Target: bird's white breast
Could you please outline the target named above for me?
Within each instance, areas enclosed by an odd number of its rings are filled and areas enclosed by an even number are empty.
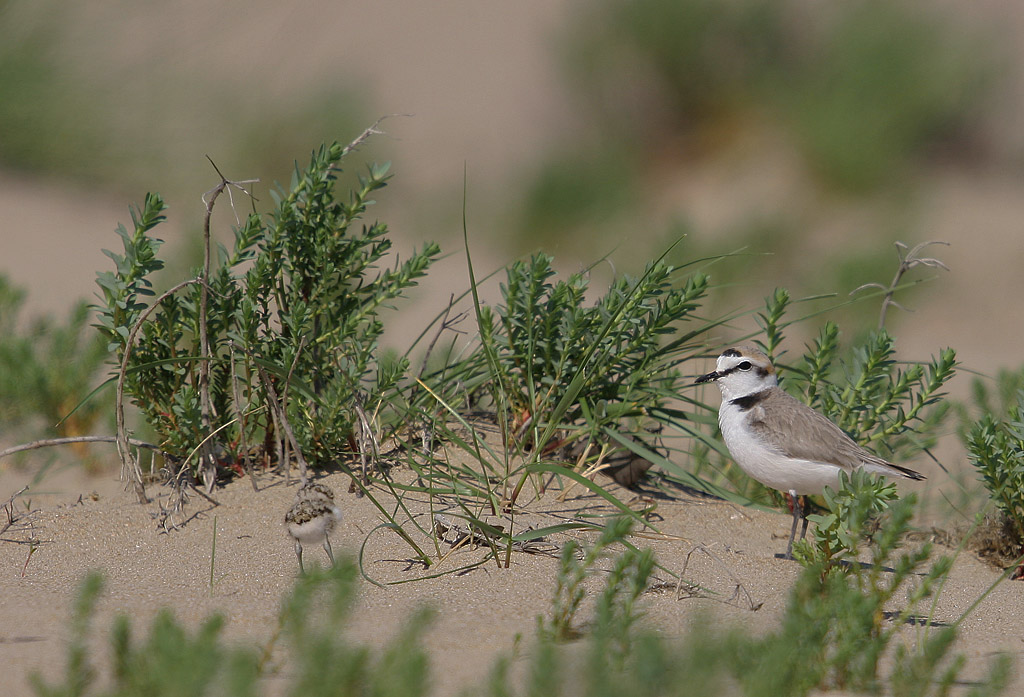
[[[322,542],[326,536],[330,534],[341,517],[341,510],[336,506],[322,502],[317,501],[313,502],[300,502],[298,506],[297,515],[291,516],[286,522],[289,533],[302,544],[314,544]]]
[[[736,464],[750,476],[768,487],[797,494],[820,494],[825,486],[838,487],[838,476],[841,469],[838,465],[792,458],[785,455],[779,447],[765,441],[749,427],[749,418],[763,408],[759,404],[746,411],[724,398],[719,413],[719,423],[725,443]]]

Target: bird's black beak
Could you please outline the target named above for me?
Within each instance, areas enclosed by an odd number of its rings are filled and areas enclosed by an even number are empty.
[[[694,383],[694,385],[717,380],[722,376],[716,371],[712,372],[699,377]]]

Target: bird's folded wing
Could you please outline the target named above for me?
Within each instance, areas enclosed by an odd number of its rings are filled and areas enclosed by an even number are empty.
[[[831,463],[850,470],[866,464],[885,466],[891,464],[872,454],[857,444],[835,424],[818,412],[779,390],[777,396],[750,410],[751,428],[767,446],[788,457],[816,462]],[[771,402],[785,399],[785,404]]]

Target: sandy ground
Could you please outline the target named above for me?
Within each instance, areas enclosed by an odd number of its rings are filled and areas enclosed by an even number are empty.
[[[128,612],[140,636],[158,609],[167,606],[192,629],[212,611],[227,617],[225,637],[235,645],[264,647],[276,629],[279,608],[298,572],[293,547],[281,521],[295,490],[279,477],[263,476],[259,494],[243,479],[216,490],[217,508],[196,497],[188,508],[192,520],[178,531],[163,533],[155,517],[159,504],[138,505],[113,475],[87,479],[75,468],[47,476],[19,499],[15,507],[29,527],[4,533],[0,549],[0,662],[5,668],[5,695],[30,695],[27,676],[34,671],[55,679],[63,669],[71,607],[77,586],[89,570],[102,570],[107,583],[94,626],[93,646],[102,658],[113,615]],[[489,562],[472,572],[381,588],[364,582],[347,632],[353,639],[379,647],[394,635],[415,606],[426,604],[439,610],[424,642],[432,657],[432,694],[448,694],[481,683],[498,655],[511,655],[518,634],[528,654],[538,616],[549,611],[558,560],[550,556],[516,553],[508,570]],[[635,540],[653,547],[662,566],[680,572],[696,544],[703,545],[715,555],[693,554],[686,569],[686,578],[718,594],[714,597],[678,597],[674,591],[648,592],[643,601],[648,622],[668,637],[680,637],[698,612],[757,633],[776,628],[799,566],[775,557],[785,546],[789,517],[680,494],[658,498],[657,524],[672,540]],[[1024,636],[1020,631],[1024,582],[1004,582],[965,619],[956,649],[968,656],[967,681],[981,676],[994,653],[1011,652],[1018,668],[1011,694],[1024,690]],[[395,535],[375,529],[382,517],[368,500],[347,493],[347,476],[337,472],[322,479],[338,492],[345,519],[332,537],[336,553],[355,555],[365,540],[365,569],[380,582],[412,579],[424,573]],[[968,554],[959,557],[934,613],[939,622],[953,621],[1000,576]],[[556,506],[548,493],[545,514],[525,518],[535,525],[551,524],[580,514],[606,511],[606,504],[589,496],[570,497],[565,506]],[[264,680],[269,694],[276,694],[286,686],[290,663],[286,649],[279,644],[271,660],[277,671]],[[8,470],[0,474],[0,501],[33,480],[31,471]],[[464,549],[434,567],[440,571],[482,559],[483,549]],[[214,524],[217,531],[214,587],[209,586]],[[306,551],[311,564],[327,563],[319,548]],[[913,641],[921,629],[906,628],[906,640]],[[38,544],[30,558],[26,543],[30,538]],[[167,492],[150,487],[158,503]],[[569,537],[559,534],[550,541],[563,544]],[[730,602],[738,584],[743,586],[739,598]],[[634,495],[619,491],[627,502]]]

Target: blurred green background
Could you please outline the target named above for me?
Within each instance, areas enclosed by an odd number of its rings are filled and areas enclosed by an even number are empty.
[[[398,251],[434,238],[452,255],[433,271],[389,340],[403,347],[423,329],[419,321],[468,285],[461,242],[464,172],[471,243],[479,267],[492,269],[533,250],[552,253],[563,270],[576,271],[607,255],[592,273],[600,277],[637,269],[685,234],[672,254],[676,262],[740,251],[712,265],[717,312],[754,307],[776,286],[788,287],[795,297],[834,292],[840,300],[862,283],[890,281],[897,264],[894,242],[947,241],[951,247],[930,249],[951,271],[919,270],[909,280],[936,280],[902,299],[915,313],[894,311],[888,320],[907,358],[923,359],[943,345],[955,346],[967,367],[986,373],[1024,362],[1024,323],[1014,299],[1022,294],[1024,140],[1017,125],[1024,110],[1024,6],[996,2],[881,0],[817,3],[798,0],[551,0],[510,3],[429,2],[306,3],[97,0],[88,4],[9,0],[0,5],[0,272],[27,294],[17,308],[22,325],[46,313],[66,317],[78,299],[91,297],[95,272],[110,265],[99,250],[118,245],[113,230],[147,191],[160,191],[171,205],[169,221],[161,230],[176,281],[197,258],[203,193],[218,183],[206,155],[231,179],[259,178],[257,207],[269,207],[269,189],[323,141],[352,139],[382,115],[384,132],[351,160],[391,160],[396,177],[373,212],[392,227]],[[219,235],[229,236],[234,214],[224,206],[214,219]],[[869,326],[878,304],[863,303],[848,311]],[[721,342],[754,328],[750,319],[722,329]],[[235,198],[240,215],[252,204]]]

